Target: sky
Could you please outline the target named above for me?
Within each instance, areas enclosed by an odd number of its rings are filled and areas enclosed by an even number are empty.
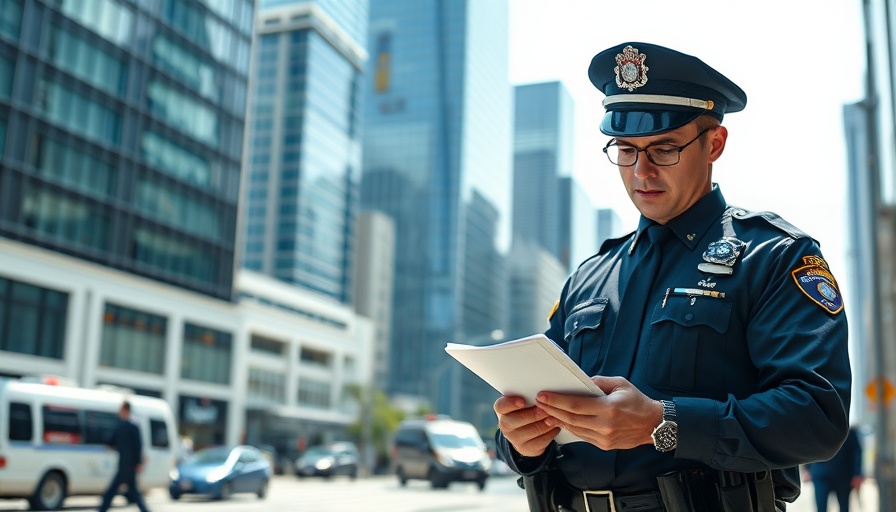
[[[591,85],[586,74],[592,57],[605,48],[631,41],[659,44],[700,58],[743,88],[748,98],[746,110],[724,116],[729,135],[725,152],[713,168],[713,179],[719,184],[728,203],[751,210],[771,210],[818,240],[835,276],[846,277],[847,173],[842,107],[863,99],[865,67],[861,2],[841,0],[632,0],[610,2],[603,0],[510,0],[510,80],[513,85],[559,80],[567,87],[575,103],[575,163],[571,173],[587,192],[596,208],[612,208],[620,215],[625,232],[635,229],[639,215],[624,192],[617,170],[600,150],[609,138],[597,130],[604,111],[600,103],[604,96]]]

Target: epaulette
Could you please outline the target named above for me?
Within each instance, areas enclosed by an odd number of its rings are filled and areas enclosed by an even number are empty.
[[[809,235],[782,218],[773,212],[764,211],[750,212],[740,208],[733,207],[729,207],[725,214],[730,216],[733,219],[745,221],[754,220],[763,220],[767,223],[782,231],[794,239],[805,238],[811,238]]]

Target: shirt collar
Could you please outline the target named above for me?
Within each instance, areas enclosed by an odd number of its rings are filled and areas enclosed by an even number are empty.
[[[711,191],[702,197],[687,210],[669,221],[666,225],[675,236],[692,251],[699,241],[712,225],[714,225],[727,208],[727,204],[718,185],[714,183]],[[649,226],[657,223],[641,215],[637,231],[628,252],[632,254],[636,245]]]

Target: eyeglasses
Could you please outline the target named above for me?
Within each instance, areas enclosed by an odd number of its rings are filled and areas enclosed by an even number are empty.
[[[716,126],[712,126],[702,131],[692,140],[681,146],[665,143],[661,144],[649,145],[643,149],[639,149],[629,144],[620,144],[615,138],[610,140],[603,150],[612,164],[625,167],[636,165],[640,152],[645,152],[650,162],[658,166],[672,166],[679,163],[681,152],[707,132]]]

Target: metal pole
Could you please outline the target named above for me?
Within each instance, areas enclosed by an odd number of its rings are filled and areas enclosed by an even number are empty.
[[[884,393],[887,368],[882,325],[882,305],[883,301],[879,279],[871,279],[873,309],[871,331],[871,338],[874,354],[877,391],[876,401],[877,408],[875,473],[879,494],[879,511],[893,511],[891,496],[893,487],[894,461],[891,452],[889,427]],[[871,0],[863,0],[863,7],[867,64],[866,95],[863,105],[866,113],[867,147],[868,152],[866,162],[868,168],[871,204],[870,227],[872,246],[870,253],[872,267],[876,276],[892,276],[892,272],[882,272],[880,253],[881,247],[878,218],[881,214],[880,173],[880,162],[878,146],[877,114],[878,100],[876,89],[873,44],[873,35],[871,23]]]

